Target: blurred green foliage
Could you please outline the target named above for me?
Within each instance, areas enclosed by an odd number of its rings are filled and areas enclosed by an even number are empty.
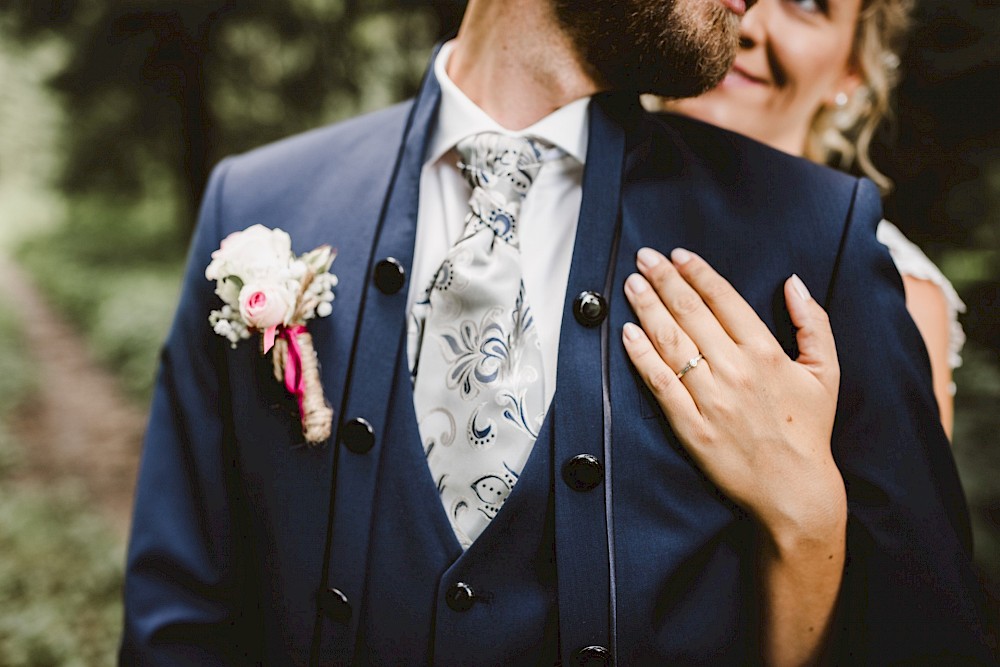
[[[200,193],[211,164],[227,154],[243,151],[283,136],[398,101],[414,91],[433,41],[444,20],[462,9],[452,3],[412,3],[296,0],[249,5],[227,0],[153,0],[20,2],[0,0],[0,32],[38,46],[33,50],[12,42],[0,47],[0,61],[31,63],[38,75],[25,81],[23,68],[10,68],[22,84],[10,106],[39,98],[36,106],[50,112],[37,82],[46,80],[66,111],[42,127],[59,166],[49,173],[62,188],[61,209],[48,217],[59,222],[30,237],[18,255],[56,306],[82,328],[96,356],[121,376],[126,389],[143,403],[148,399],[159,348],[172,314],[183,257]],[[45,154],[44,148],[13,146],[9,152],[16,156]],[[17,136],[0,128],[0,139],[17,144]],[[38,131],[38,123],[21,121],[29,132]]]
[[[9,489],[0,478],[0,663],[6,667],[101,666],[114,664],[121,624],[121,588],[123,552],[96,514],[90,514],[77,495],[67,489],[27,490]]]
[[[95,357],[118,375],[127,394],[144,404],[150,399],[159,349],[166,335],[177,300],[180,274],[184,258],[173,238],[174,226],[161,218],[170,211],[169,202],[150,201],[139,207],[108,208],[104,203],[82,199],[71,201],[69,207],[74,223],[30,239],[21,248],[19,259],[31,273],[54,307],[79,327]]]
[[[174,201],[164,196],[113,207],[103,198],[78,197],[70,200],[68,210],[72,223],[27,240],[19,252],[19,259],[30,271],[53,305],[80,328],[95,356],[117,374],[128,394],[144,404],[150,396],[159,348],[167,332],[177,298],[184,255],[176,238],[176,228],[173,224]]]
[[[22,332],[10,304],[0,301],[0,337],[5,349],[0,358],[0,664],[5,667],[94,666],[113,664],[121,623],[120,591],[122,575],[122,545],[112,536],[100,518],[90,512],[74,489],[63,487],[42,489],[18,484],[18,472],[23,462],[23,451],[8,428],[9,417],[30,398],[34,384]]]
[[[26,353],[20,323],[16,318],[16,312],[9,307],[9,302],[0,295],[0,340],[5,351],[0,356],[0,485],[5,477],[15,471],[23,457],[21,451],[14,446],[13,437],[8,428],[7,417],[20,407],[30,394],[34,386],[34,380]]]
[[[956,373],[955,377],[959,392],[956,401],[955,456],[971,509],[976,539],[976,560],[993,581],[1000,581],[1000,534],[995,527],[1000,521],[1000,501],[996,476],[1000,469],[1000,450],[996,440],[999,421],[997,416],[998,398],[1000,394],[1000,369],[990,351],[975,343],[970,343],[963,352],[964,364]]]
[[[404,98],[414,90],[423,71],[426,52],[436,35],[438,20],[447,5],[424,2],[394,2],[387,0],[289,0],[255,3],[225,0],[0,0],[0,13],[9,36],[29,41],[56,35],[66,46],[68,56],[49,82],[70,111],[71,132],[66,133],[60,182],[68,192],[109,194],[138,200],[166,185],[173,188],[179,229],[190,230],[202,190],[212,165],[227,154],[239,152],[288,134]]]
[[[7,38],[4,19],[0,16],[0,100],[0,244],[11,244],[26,234],[52,228],[62,222],[63,205],[62,197],[53,195],[53,180],[62,168],[59,149],[63,114],[57,96],[44,84],[65,60],[65,50],[62,45],[50,40],[27,47]]]

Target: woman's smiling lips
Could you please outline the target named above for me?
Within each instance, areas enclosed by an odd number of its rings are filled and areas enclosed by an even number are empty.
[[[765,85],[769,82],[764,78],[753,75],[743,68],[738,64],[734,64],[726,76],[722,85],[729,86],[754,86]]]

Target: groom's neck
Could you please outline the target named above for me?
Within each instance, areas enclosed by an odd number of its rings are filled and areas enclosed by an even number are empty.
[[[470,0],[447,69],[449,77],[468,97],[502,126],[512,130],[522,130],[570,102],[597,92],[598,86],[586,73],[572,42],[559,25],[548,0]]]

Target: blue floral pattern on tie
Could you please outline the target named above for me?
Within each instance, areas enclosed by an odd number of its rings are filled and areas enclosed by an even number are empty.
[[[488,310],[479,324],[469,320],[462,321],[457,329],[447,330],[440,335],[450,367],[447,377],[448,389],[458,389],[463,399],[469,400],[477,397],[484,386],[495,382],[504,376],[509,366],[510,360],[509,332],[504,330],[502,321],[503,311],[499,307]]]
[[[535,140],[485,133],[459,142],[460,168],[472,188],[465,228],[414,307],[409,322],[408,341],[416,411],[427,462],[455,534],[463,547],[468,547],[500,511],[515,484],[537,436],[546,409],[540,343],[522,277],[518,230],[521,204],[541,166],[542,145]]]

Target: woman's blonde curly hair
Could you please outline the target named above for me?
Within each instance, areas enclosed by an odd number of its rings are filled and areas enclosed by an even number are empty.
[[[822,107],[813,120],[807,140],[805,156],[815,161],[846,170],[856,165],[862,174],[870,178],[886,193],[892,188],[892,181],[874,166],[869,155],[871,142],[878,125],[892,116],[892,94],[899,80],[899,59],[910,25],[915,0],[863,0],[855,32],[851,63],[862,82],[843,106]]]

